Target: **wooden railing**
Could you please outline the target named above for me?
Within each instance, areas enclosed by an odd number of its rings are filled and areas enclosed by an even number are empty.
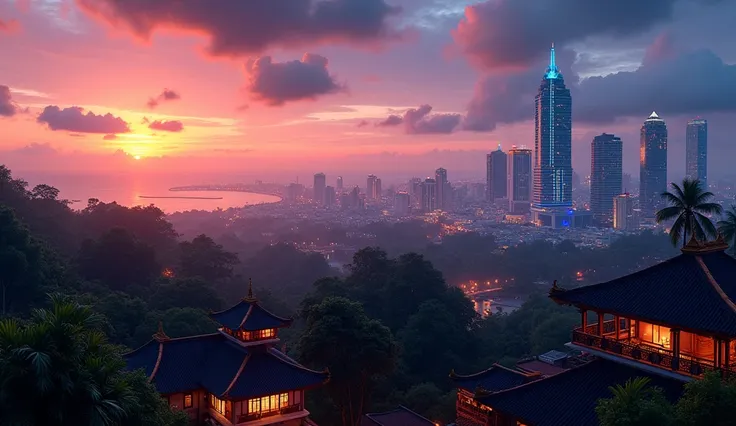
[[[265,417],[269,417],[279,415],[284,415],[294,413],[300,411],[300,404],[293,405],[287,406],[277,410],[269,411],[261,413],[254,413],[242,414],[238,416],[238,423],[243,423],[258,420]]]
[[[577,344],[606,352],[655,366],[668,369],[694,377],[701,377],[708,371],[719,371],[723,374],[725,373],[732,374],[736,373],[736,369],[730,368],[728,372],[721,368],[715,368],[712,362],[684,355],[676,359],[672,351],[636,343],[598,336],[594,334],[583,332],[581,327],[573,331],[573,342]],[[586,331],[590,330],[590,326],[585,327]],[[597,333],[597,323],[594,328]]]

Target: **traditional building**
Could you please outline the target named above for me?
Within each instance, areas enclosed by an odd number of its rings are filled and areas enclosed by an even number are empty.
[[[457,426],[598,426],[595,408],[600,398],[611,398],[610,387],[636,377],[647,377],[673,402],[680,396],[685,383],[702,377],[707,371],[716,371],[723,375],[736,374],[736,368],[731,360],[736,350],[736,260],[726,254],[727,245],[720,236],[715,242],[701,243],[693,239],[682,249],[682,254],[652,267],[605,283],[568,290],[553,286],[549,296],[558,303],[577,307],[581,313],[581,325],[572,331],[572,340],[567,346],[585,356],[570,357],[567,361],[578,365],[567,365],[563,371],[552,374],[533,372],[526,368],[505,368],[497,365],[483,372],[468,376],[450,375],[458,386]]]
[[[309,413],[304,406],[305,390],[319,386],[329,381],[329,372],[307,369],[275,348],[279,330],[291,324],[291,319],[281,318],[261,307],[250,288],[247,297],[231,308],[210,315],[220,326],[216,333],[182,338],[168,338],[160,325],[152,340],[125,356],[128,369],[143,369],[156,388],[168,401],[171,407],[186,411],[194,424],[259,426],[275,424],[293,426],[313,424],[308,418]]]

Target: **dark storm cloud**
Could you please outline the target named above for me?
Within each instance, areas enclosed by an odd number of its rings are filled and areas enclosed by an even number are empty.
[[[117,27],[124,27],[140,37],[147,39],[158,29],[178,29],[207,35],[210,39],[208,50],[211,55],[221,56],[255,54],[274,47],[295,47],[320,43],[368,43],[396,37],[398,32],[386,23],[389,17],[400,12],[400,8],[389,5],[383,0],[208,0],[76,0],[83,10]]]
[[[37,122],[47,124],[50,129],[55,131],[59,130],[63,130],[80,133],[100,133],[105,134],[124,133],[131,132],[128,124],[122,119],[111,114],[97,115],[92,112],[82,113],[85,111],[80,107],[70,107],[62,109],[55,105],[45,106],[43,111],[37,118]]]
[[[148,127],[153,130],[156,130],[170,132],[181,132],[184,128],[184,124],[180,121],[172,120],[168,121],[164,120],[157,120],[150,123]]]
[[[147,106],[152,109],[158,106],[162,102],[182,99],[179,93],[173,90],[168,89],[164,89],[160,94],[155,97],[149,98],[149,101],[147,102]]]
[[[459,23],[453,34],[456,43],[463,53],[475,64],[485,69],[514,69],[525,68],[541,57],[553,41],[561,47],[571,42],[581,41],[590,36],[627,36],[638,35],[651,29],[657,24],[670,21],[673,16],[674,6],[679,0],[628,0],[606,1],[576,0],[491,0],[466,8],[465,18]]]
[[[9,117],[13,116],[19,112],[19,108],[16,103],[13,102],[11,94],[9,87],[4,85],[0,85],[0,117]]]
[[[306,53],[300,61],[274,62],[270,56],[265,56],[249,61],[246,65],[248,80],[246,88],[256,99],[272,106],[280,106],[287,102],[308,99],[314,99],[321,95],[344,91],[345,87],[339,84],[327,69],[328,61],[325,57],[314,54]]]
[[[636,116],[645,116],[653,110],[666,115],[692,115],[722,112],[736,112],[736,65],[727,65],[717,56],[709,50],[699,50],[660,60],[652,59],[633,72],[622,72],[602,77],[592,77],[585,80],[579,85],[577,99],[573,98],[574,118],[587,122],[602,122],[611,121],[617,117]]]
[[[417,108],[413,108],[404,112],[402,116],[392,114],[385,119],[377,123],[376,126],[383,127],[397,126],[403,124],[405,133],[410,134],[448,134],[453,132],[459,125],[462,119],[460,114],[447,113],[439,114],[430,114],[433,108],[429,105],[425,104]]]

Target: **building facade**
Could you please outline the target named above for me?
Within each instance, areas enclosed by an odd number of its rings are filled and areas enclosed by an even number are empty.
[[[423,213],[429,213],[434,211],[438,209],[437,202],[437,185],[435,179],[428,178],[422,183],[421,190],[421,209]]]
[[[323,384],[329,380],[329,371],[315,371],[305,368],[276,348],[279,330],[290,325],[292,320],[279,317],[262,308],[249,287],[248,296],[229,309],[210,314],[211,319],[220,325],[217,333],[179,338],[168,338],[161,325],[151,341],[124,356],[129,370],[142,369],[156,388],[173,408],[185,411],[195,425],[245,425],[262,426],[275,424],[293,426],[304,426],[309,414],[305,407],[305,391]]]
[[[613,228],[622,231],[634,231],[639,229],[638,217],[635,214],[632,197],[627,192],[616,196],[613,200],[613,208],[614,212],[613,219]]]
[[[411,198],[408,192],[397,192],[394,197],[394,214],[397,216],[406,216],[410,215],[411,211]]]
[[[437,208],[444,210],[446,210],[448,205],[451,194],[447,192],[448,187],[447,170],[443,168],[438,168],[435,172]]]
[[[338,176],[337,179],[336,184],[336,188],[338,193],[342,193],[344,189],[343,184],[343,180],[342,176]]]
[[[590,209],[596,226],[610,228],[613,224],[614,204],[614,198],[622,193],[622,162],[623,150],[621,138],[605,133],[593,138],[591,145],[591,174],[590,197]]]
[[[532,204],[535,209],[567,209],[573,206],[572,198],[572,101],[569,89],[565,85],[563,77],[555,63],[555,51],[553,46],[550,55],[550,64],[543,78],[535,99],[535,139],[533,197]]]
[[[516,215],[528,213],[530,208],[532,188],[532,150],[513,146],[508,153],[508,185],[507,194],[509,201],[509,212]]]
[[[703,119],[695,119],[688,122],[686,130],[686,176],[691,179],[695,179],[700,180],[703,189],[707,190],[708,186],[707,159],[707,147],[708,129],[707,120]]]
[[[641,128],[640,135],[640,179],[639,204],[642,215],[646,218],[654,218],[657,210],[664,206],[661,194],[667,190],[667,143],[668,135],[666,123],[653,111]]]
[[[325,191],[326,183],[326,177],[324,173],[318,173],[314,175],[313,190],[313,199],[319,206],[324,204]]]
[[[326,186],[325,188],[325,192],[324,205],[327,207],[333,207],[336,203],[336,192],[334,187],[330,186]]]
[[[507,161],[507,155],[502,150],[500,144],[497,149],[487,155],[487,174],[486,179],[487,195],[486,200],[492,203],[498,199],[502,199],[507,197],[507,182],[508,178]]]

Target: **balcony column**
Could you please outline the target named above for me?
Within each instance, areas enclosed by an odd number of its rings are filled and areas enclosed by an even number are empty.
[[[619,315],[615,315],[614,319],[615,323],[615,339],[613,339],[617,341],[620,340],[621,324],[621,318]]]
[[[672,365],[672,369],[676,371],[679,370],[680,346],[680,329],[671,329],[670,333],[672,334],[670,339],[671,343],[671,349],[673,354]]]
[[[588,318],[587,313],[588,311],[584,309],[580,309],[582,326],[581,330],[584,334],[586,332],[586,328],[588,324]]]
[[[597,335],[601,337],[603,336],[604,332],[604,314],[601,312],[597,312],[598,320],[598,322],[597,327],[598,331]]]
[[[717,369],[721,367],[721,340],[717,338],[714,337],[714,367]]]

